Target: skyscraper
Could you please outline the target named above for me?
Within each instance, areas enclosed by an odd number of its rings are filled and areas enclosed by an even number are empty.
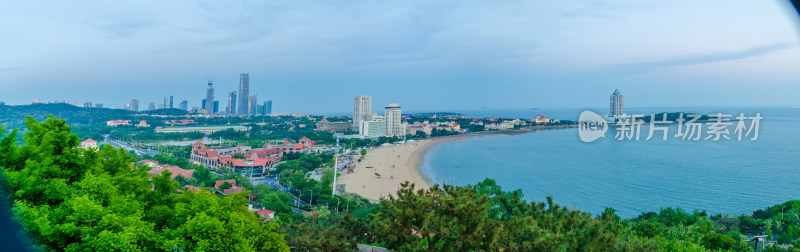
[[[95,106],[93,107],[98,108],[103,108],[103,104],[101,103],[97,103],[93,105]]]
[[[219,100],[215,100],[213,104],[213,113],[219,113]]]
[[[87,108],[91,108],[92,106],[92,102],[90,101],[86,101],[85,103],[84,101],[84,106],[82,107]]]
[[[148,108],[148,110],[155,110],[156,108],[156,106],[154,102],[150,102],[152,103],[149,103]]]
[[[205,101],[206,114],[212,114],[214,111],[214,90],[213,85],[211,81],[208,82],[207,95]]]
[[[249,73],[242,73],[240,75],[240,79],[239,94],[238,92],[239,99],[238,114],[242,115],[246,115],[250,114],[249,105],[248,107],[250,97],[249,94]]]
[[[371,118],[371,96],[362,95],[360,96],[356,96],[354,99],[353,125],[353,129],[359,129],[361,125],[361,122],[365,121],[369,121]]]
[[[184,110],[188,110],[188,102],[187,100],[183,100],[179,105],[179,109]]]
[[[236,115],[237,99],[237,92],[235,91],[230,91],[228,97],[228,106],[226,110],[226,113],[229,115]]]
[[[255,115],[257,112],[257,95],[251,95],[248,100],[248,102],[246,110],[248,115]]]
[[[402,127],[402,123],[401,108],[399,104],[391,103],[393,104],[389,104],[385,107],[386,133],[387,136],[398,136],[405,135],[405,132]]]
[[[136,112],[138,112],[139,111],[138,106],[139,106],[139,102],[136,98],[132,98],[130,104],[130,110]]]
[[[264,113],[268,115],[271,114],[272,114],[272,100],[268,100],[265,104],[265,109]]]
[[[623,96],[619,91],[617,88],[610,97],[610,115],[613,116],[620,116],[624,114],[623,105],[624,105]]]
[[[170,109],[173,108],[173,101],[174,97],[172,96],[165,96],[164,99],[164,108]]]

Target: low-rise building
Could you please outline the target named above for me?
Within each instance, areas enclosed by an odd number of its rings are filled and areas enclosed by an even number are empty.
[[[179,133],[200,132],[206,134],[210,134],[216,132],[231,129],[235,131],[247,131],[251,128],[244,126],[234,125],[236,126],[210,126],[188,127],[170,127],[166,128],[160,127],[156,127],[155,133]]]
[[[160,174],[165,170],[169,170],[171,174],[171,179],[175,179],[178,176],[184,177],[186,179],[191,179],[195,170],[193,169],[187,170],[179,167],[166,164],[155,167],[149,171],[148,172],[149,176],[150,174],[151,179],[153,175]]]
[[[346,132],[351,130],[351,123],[347,121],[330,122],[325,119],[322,120],[316,123],[316,131],[335,132]]]
[[[112,121],[107,121],[107,126],[112,127],[114,127],[122,125],[130,125],[130,120],[110,120]]]
[[[88,139],[83,141],[80,144],[80,148],[89,149],[97,149],[98,147],[96,140]]]
[[[134,125],[137,127],[150,127],[150,123],[149,125],[145,120],[141,120],[138,124]]]

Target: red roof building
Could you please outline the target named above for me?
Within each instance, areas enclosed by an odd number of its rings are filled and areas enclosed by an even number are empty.
[[[233,186],[237,186],[237,184],[235,180],[233,179],[229,179],[227,180],[223,180],[217,181],[216,180],[214,188],[218,188],[226,182],[227,182],[233,185]]]
[[[181,176],[187,179],[191,179],[193,174],[195,170],[193,169],[189,170],[183,169],[179,167],[165,164],[160,166],[156,168],[151,169],[148,173],[151,177],[156,174],[160,174],[165,170],[169,170],[171,173],[171,179],[175,179],[177,176]]]
[[[256,210],[255,212],[258,216],[266,218],[270,219],[268,220],[273,220],[274,218],[275,211],[264,209],[260,210]]]
[[[82,141],[79,146],[81,147],[80,148],[88,149],[93,148],[98,148],[97,141],[90,139],[89,139]]]
[[[198,187],[197,187],[190,185],[186,185],[185,184],[184,189],[188,190],[192,190],[200,192],[202,190]]]

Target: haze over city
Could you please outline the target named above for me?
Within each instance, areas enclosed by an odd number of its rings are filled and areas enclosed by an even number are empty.
[[[274,100],[275,112],[317,113],[350,111],[354,95],[372,95],[375,109],[396,101],[409,111],[452,110],[456,109],[605,106],[609,91],[618,88],[627,94],[626,103],[638,106],[797,106],[799,51],[797,19],[782,1],[671,1],[642,3],[638,1],[562,2],[535,2],[513,1],[489,4],[466,1],[374,3],[361,1],[332,3],[328,2],[164,2],[125,4],[98,1],[64,2],[27,1],[10,3],[0,10],[0,21],[9,25],[0,27],[0,100],[10,104],[29,104],[31,99],[104,103],[105,107],[120,108],[134,96],[144,104],[161,101],[171,94],[178,101],[189,100],[189,107],[198,107],[205,95],[207,79],[213,80],[217,99],[223,100],[228,91],[237,91],[240,73],[250,73],[250,94],[257,94],[260,101]]]

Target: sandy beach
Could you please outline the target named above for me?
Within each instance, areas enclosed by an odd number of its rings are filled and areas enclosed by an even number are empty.
[[[340,178],[341,184],[346,184],[346,191],[376,201],[391,194],[394,195],[404,181],[408,181],[415,184],[415,188],[419,189],[424,188],[430,188],[429,184],[418,168],[422,164],[425,154],[430,147],[438,143],[467,138],[462,136],[454,136],[452,137],[440,137],[408,143],[376,148],[368,151],[363,161],[359,162],[353,173],[344,172]]]

